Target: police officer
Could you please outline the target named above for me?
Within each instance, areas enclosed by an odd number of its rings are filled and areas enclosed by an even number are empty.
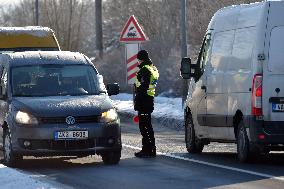
[[[151,122],[151,114],[154,109],[154,101],[155,89],[159,75],[157,68],[153,64],[151,60],[148,55],[148,53],[146,50],[142,50],[137,53],[137,58],[139,62],[139,70],[136,75],[136,79],[134,87],[135,88],[134,93],[134,107],[135,111],[138,111],[139,123],[139,127],[142,137],[142,149],[140,152],[136,152],[134,156],[142,158],[151,157],[156,157],[156,149],[155,142],[154,133]]]

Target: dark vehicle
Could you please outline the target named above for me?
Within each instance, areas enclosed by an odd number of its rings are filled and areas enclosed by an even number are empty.
[[[4,163],[8,166],[14,166],[22,160],[23,156],[61,156],[59,155],[85,156],[95,154],[101,155],[105,164],[116,164],[120,161],[121,153],[121,139],[120,122],[115,108],[114,108],[108,95],[115,95],[119,93],[119,88],[118,84],[108,84],[106,91],[102,78],[98,73],[96,69],[88,58],[80,53],[57,51],[38,51],[33,52],[22,52],[0,55],[0,71],[1,75],[0,98],[0,123],[3,129],[3,137]]]

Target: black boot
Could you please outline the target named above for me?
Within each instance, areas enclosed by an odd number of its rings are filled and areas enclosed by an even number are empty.
[[[138,152],[136,152],[134,153],[135,157],[141,157],[146,153],[142,150]]]
[[[156,157],[156,147],[154,147],[150,152],[150,154],[152,157]]]

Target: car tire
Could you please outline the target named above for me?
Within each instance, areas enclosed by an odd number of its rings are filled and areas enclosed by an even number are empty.
[[[17,167],[19,165],[23,158],[23,156],[16,154],[13,151],[12,145],[11,134],[9,129],[5,129],[3,133],[3,149],[4,157],[3,161],[6,166],[11,167]]]
[[[270,149],[263,149],[262,152],[263,155],[268,155],[270,153]]]
[[[114,165],[119,163],[121,156],[121,151],[117,151],[115,152],[108,152],[101,154],[103,162],[105,163],[103,164],[110,165]]]
[[[239,161],[243,163],[254,162],[259,154],[259,151],[255,145],[249,141],[249,140],[246,129],[242,120],[239,124],[238,130],[237,145],[237,156]]]
[[[187,151],[190,153],[201,153],[204,147],[204,145],[201,140],[196,137],[193,122],[192,115],[190,114],[186,114],[185,119],[185,140]]]

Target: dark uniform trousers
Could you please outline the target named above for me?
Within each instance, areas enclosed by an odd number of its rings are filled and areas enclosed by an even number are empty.
[[[151,114],[146,114],[138,112],[139,120],[139,126],[142,137],[142,151],[152,153],[156,153],[156,150],[155,141],[153,128],[151,122]]]

